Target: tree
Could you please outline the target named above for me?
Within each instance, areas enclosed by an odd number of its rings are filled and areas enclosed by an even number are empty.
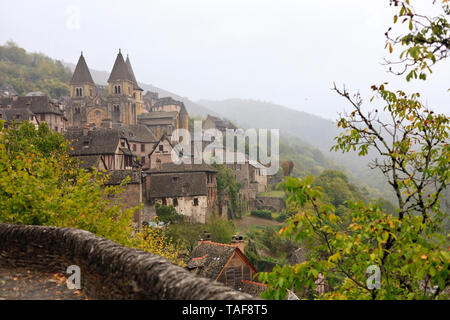
[[[226,192],[230,198],[232,208],[234,213],[238,213],[240,208],[239,197],[240,184],[236,180],[233,171],[225,165],[218,164],[214,164],[214,167],[218,170],[217,179],[217,187],[218,197],[219,202],[223,201],[222,196],[223,192]]]
[[[265,298],[284,298],[288,289],[316,288],[315,281],[321,273],[332,289],[321,298],[340,299],[421,299],[447,298],[443,290],[450,285],[449,268],[448,235],[442,229],[442,221],[447,214],[440,209],[441,195],[448,185],[450,177],[450,148],[448,144],[449,120],[445,115],[435,113],[421,104],[419,93],[408,94],[400,90],[387,90],[387,83],[371,86],[381,106],[367,113],[363,112],[363,101],[359,94],[351,95],[347,89],[338,89],[335,85],[334,90],[352,105],[353,111],[340,117],[337,125],[345,130],[336,140],[336,144],[332,149],[343,152],[358,151],[358,155],[364,156],[373,149],[378,155],[370,167],[381,171],[394,191],[397,202],[396,215],[388,214],[377,202],[347,201],[349,226],[344,224],[333,205],[319,203],[322,196],[321,188],[312,185],[312,176],[302,180],[289,178],[283,184],[284,191],[289,194],[288,200],[298,206],[299,212],[280,233],[285,236],[294,236],[297,241],[309,244],[308,261],[294,266],[277,267],[270,273],[261,274],[260,278],[269,284]],[[414,78],[425,80],[424,72],[430,71],[433,64],[447,57],[449,50],[449,25],[444,16],[430,18],[415,12],[409,0],[390,2],[399,8],[399,12],[394,18],[394,24],[400,18],[409,22],[409,33],[393,40],[387,32],[387,47],[391,53],[394,46],[406,47],[400,57],[403,68],[399,75],[410,70],[406,77],[408,81]],[[379,268],[381,273],[380,286],[368,286],[367,272]],[[442,7],[445,15],[449,16],[448,0],[443,0]],[[385,121],[378,115],[382,112],[387,113],[389,121]],[[302,209],[307,205],[312,205],[312,212]]]
[[[159,232],[152,230],[145,230],[141,232],[135,232],[132,221],[133,214],[138,208],[126,208],[118,196],[122,192],[125,181],[119,186],[106,186],[109,176],[103,171],[88,171],[80,167],[77,159],[68,156],[69,144],[60,133],[53,131],[43,122],[36,131],[33,124],[27,122],[10,124],[6,130],[0,120],[0,223],[6,223],[40,225],[80,228],[123,245],[134,247],[164,256],[175,263],[182,264],[178,256],[178,248]]]

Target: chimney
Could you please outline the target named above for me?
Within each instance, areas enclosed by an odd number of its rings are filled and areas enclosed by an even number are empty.
[[[237,235],[233,235],[231,245],[234,247],[239,248],[242,253],[244,253],[244,241],[242,235],[236,234]]]
[[[206,231],[203,231],[202,235],[200,235],[197,245],[199,245],[205,241],[210,241],[211,239],[211,234]]]

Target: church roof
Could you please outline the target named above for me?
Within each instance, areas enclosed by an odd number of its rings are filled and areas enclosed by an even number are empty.
[[[143,89],[139,87],[131,65],[130,59],[129,58],[127,54],[126,64],[130,75],[134,84],[134,88],[135,90],[139,90],[143,91]]]
[[[119,49],[119,52],[116,59],[108,81],[109,82],[121,80],[126,80],[134,83],[133,77],[132,76],[129,71],[129,69]]]
[[[83,84],[85,83],[94,84],[94,82],[91,75],[88,67],[84,58],[83,54],[81,54],[73,74],[72,78],[70,82],[71,85],[78,84]]]

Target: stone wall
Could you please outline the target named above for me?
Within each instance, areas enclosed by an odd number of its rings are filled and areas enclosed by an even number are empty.
[[[210,299],[214,300],[243,299],[252,299],[252,296],[236,291],[217,282],[198,277],[180,267],[174,265],[164,258],[143,251],[122,246],[106,239],[100,238],[89,232],[77,229],[35,226],[0,224],[0,266],[13,269],[17,267],[24,267],[38,271],[61,273],[65,274],[68,266],[73,265],[79,266],[81,270],[81,290],[92,299],[152,299],[159,300],[172,299],[183,300],[188,299],[199,300]]]
[[[274,212],[280,212],[287,207],[284,199],[283,198],[273,197],[256,197],[256,199],[251,199],[250,204],[249,202],[250,210],[257,209],[263,209],[270,210]]]

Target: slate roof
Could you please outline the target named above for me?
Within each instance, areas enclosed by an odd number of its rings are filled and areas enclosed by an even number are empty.
[[[155,103],[153,107],[159,107],[167,105],[176,105],[180,106],[180,114],[187,114],[187,111],[185,106],[183,102],[176,100],[171,97],[164,97],[159,99],[155,102]]]
[[[237,129],[235,125],[231,123],[232,122],[226,119],[222,119],[218,117],[212,116],[208,114],[207,119],[209,118],[210,119],[214,122],[215,126],[218,130],[233,129]]]
[[[161,167],[161,169],[152,169],[148,171],[150,174],[157,173],[166,173],[191,172],[189,173],[196,172],[212,172],[216,173],[218,171],[214,167],[205,163],[199,164],[188,164],[180,163],[182,164],[168,163],[163,163]]]
[[[242,287],[242,292],[244,292],[252,295],[258,297],[267,289],[267,285],[262,283],[254,282],[255,281],[242,280],[241,289]]]
[[[141,171],[139,170],[108,170],[106,174],[109,176],[109,177],[108,181],[104,184],[111,185],[118,185],[123,182],[122,181],[128,177],[130,177],[128,184],[140,184],[141,182]]]
[[[101,156],[99,155],[94,155],[90,156],[78,156],[77,158],[81,161],[80,163],[80,167],[87,169],[89,169],[93,167],[98,168],[99,164],[101,160]]]
[[[6,120],[8,122],[14,121],[18,122],[28,120],[32,120],[32,118],[34,114],[29,109],[25,108],[12,108],[14,109],[8,108],[9,109],[0,108],[0,119]]]
[[[134,89],[137,90],[143,91],[143,89],[139,87],[131,65],[130,59],[129,58],[127,54],[126,65],[127,65],[128,71],[132,79],[134,85]]]
[[[142,124],[126,125],[116,123],[111,124],[115,129],[119,129],[123,131],[128,141],[146,143],[154,143],[158,140],[151,130],[146,126]]]
[[[152,119],[169,118],[171,119],[176,117],[177,113],[176,111],[172,111],[168,112],[164,111],[152,111],[154,112],[149,112],[140,114],[138,117],[140,119]]]
[[[131,82],[134,83],[133,79],[129,71],[129,69],[123,58],[122,53],[121,55],[120,49],[116,59],[112,70],[108,80],[108,83],[114,81],[122,80],[126,80]]]
[[[206,182],[206,176],[204,172],[178,172],[162,173],[150,170],[150,180],[150,189],[149,194],[150,198],[175,197],[207,196],[208,192]]]
[[[115,154],[121,138],[126,138],[124,132],[118,129],[100,128],[91,129],[85,137],[83,134],[83,129],[77,128],[69,130],[65,133],[65,138],[71,142],[71,146],[75,149],[68,152],[73,156],[80,156],[108,154]]]
[[[224,244],[207,241],[203,241],[201,244],[194,248],[190,255],[186,268],[189,270],[197,269],[196,272],[197,275],[211,279],[216,280],[234,252],[239,249],[228,244]]]
[[[25,108],[29,107],[32,112],[36,114],[49,113],[60,115],[64,115],[61,110],[55,103],[53,103],[49,97],[44,95],[45,96],[24,96],[0,98],[0,106],[5,107],[9,106],[12,108]]]
[[[81,53],[80,57],[77,64],[70,82],[71,85],[82,84],[90,84],[95,85],[88,67],[84,58],[83,54]]]

